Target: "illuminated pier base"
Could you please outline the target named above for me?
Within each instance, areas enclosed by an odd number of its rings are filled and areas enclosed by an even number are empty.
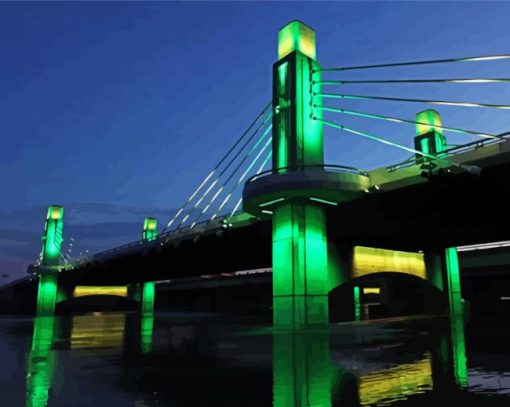
[[[45,316],[50,316],[54,314],[55,306],[57,298],[58,288],[58,277],[55,271],[50,270],[41,273],[39,277],[38,289],[37,306],[37,315],[42,317]]]
[[[141,324],[140,349],[142,354],[147,354],[152,352],[153,342],[154,314],[146,314],[141,316]]]
[[[273,336],[273,407],[280,407],[294,406],[298,407],[319,406],[331,406],[331,390],[334,370],[331,361],[329,345],[329,335],[318,333],[280,333]]]
[[[142,315],[153,315],[154,311],[155,291],[155,282],[145,282],[142,287],[141,310]]]
[[[295,204],[291,203],[279,207],[275,210],[273,218],[273,326],[277,329],[285,329],[296,330],[327,327],[329,322],[328,307],[328,277],[326,223],[324,210],[320,207],[306,204]]]
[[[29,356],[27,370],[26,395],[26,407],[43,407],[47,406],[49,397],[49,392],[52,382],[55,362],[52,348],[54,335],[55,317],[51,316],[45,316],[34,318],[34,327],[31,350]]]
[[[463,307],[461,295],[460,274],[459,263],[457,249],[453,247],[442,251],[426,253],[425,257],[426,267],[426,275],[429,282],[439,289],[446,292],[448,299],[448,304],[450,313],[456,315],[461,315],[463,312]]]

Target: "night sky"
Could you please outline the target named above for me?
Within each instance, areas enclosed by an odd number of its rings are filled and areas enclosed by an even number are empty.
[[[0,3],[0,183],[2,188],[0,203],[0,285],[5,272],[10,280],[23,275],[27,264],[37,259],[47,204],[62,204],[66,211],[66,250],[73,241],[72,256],[88,250],[94,252],[139,239],[143,216],[155,216],[164,224],[271,98],[271,64],[277,60],[277,31],[291,19],[301,19],[316,30],[318,61],[326,67],[510,53],[510,2],[358,2],[272,2],[64,3]],[[440,85],[360,85],[326,89],[330,92],[510,104],[509,84],[444,84]],[[405,78],[510,77],[510,61],[501,61],[362,71],[331,75],[327,78],[395,79]],[[409,153],[339,132],[325,132],[326,162],[370,169],[407,158]],[[509,111],[471,108],[435,107],[442,113],[444,124],[488,132],[499,133],[510,130]],[[338,116],[331,119],[411,146],[414,127]],[[345,108],[412,119],[416,112],[432,106],[383,102],[354,101],[341,103]],[[474,138],[454,134],[448,137],[452,145],[467,142]],[[331,107],[340,103],[329,100]]]

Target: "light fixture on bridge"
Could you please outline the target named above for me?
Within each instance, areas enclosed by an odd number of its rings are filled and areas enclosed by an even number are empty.
[[[280,30],[278,36],[278,58],[281,59],[296,50],[301,52],[312,59],[316,59],[315,31],[305,24],[295,19]]]

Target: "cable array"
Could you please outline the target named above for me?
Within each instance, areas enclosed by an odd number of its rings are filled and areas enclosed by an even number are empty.
[[[206,215],[208,211],[215,211],[209,221],[216,218],[235,194],[239,187],[271,143],[272,113],[271,103],[266,106],[245,131],[234,143],[228,151],[198,186],[182,206],[168,223],[163,232],[170,230],[174,232],[183,228],[194,228]],[[218,206],[216,202],[228,191]]]

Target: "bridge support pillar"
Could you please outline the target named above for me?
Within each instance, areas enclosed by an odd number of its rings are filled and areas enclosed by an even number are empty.
[[[445,258],[446,284],[449,302],[449,307],[451,315],[461,315],[463,312],[463,307],[461,295],[459,262],[457,250],[455,247],[445,248]]]
[[[52,316],[54,313],[58,292],[58,274],[61,255],[61,247],[63,239],[62,235],[63,225],[63,208],[59,206],[49,206],[47,216],[45,227],[45,232],[42,238],[43,244],[40,263],[37,305],[37,316]]]
[[[425,253],[426,272],[427,280],[437,288],[445,292],[448,298],[448,305],[450,314],[455,315],[459,315],[463,313],[463,307],[461,295],[459,264],[457,250],[454,246],[438,251],[433,251]]]
[[[327,260],[327,245],[325,212],[323,208],[308,204],[289,203],[281,206],[276,209],[273,216],[273,325],[277,329],[300,330],[310,328],[327,327],[329,322],[328,303],[328,290],[329,286]]]
[[[155,290],[155,282],[146,282],[136,286],[138,287],[134,289],[134,295],[139,297],[140,302],[140,308],[142,316],[152,316],[154,312]],[[150,241],[156,239],[157,235],[157,221],[155,218],[151,218],[147,217],[144,221],[142,236],[142,240],[146,241]]]

